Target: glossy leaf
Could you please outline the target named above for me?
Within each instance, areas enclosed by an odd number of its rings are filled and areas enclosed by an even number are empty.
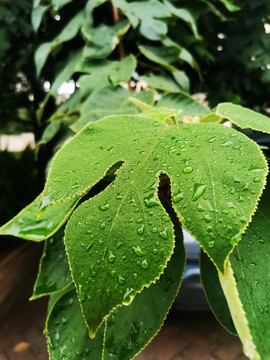
[[[156,0],[152,0],[138,1],[128,2],[124,0],[113,0],[113,4],[121,10],[127,17],[134,28],[135,28],[140,24],[139,30],[142,35],[146,38],[150,40],[161,40],[167,32],[167,25],[162,19],[170,16],[170,12],[166,8],[160,1]]]
[[[220,274],[220,280],[229,305],[232,317],[239,336],[243,344],[244,352],[250,359],[265,360],[270,358],[270,330],[269,326],[270,316],[269,294],[270,272],[270,264],[269,260],[270,244],[269,230],[270,218],[270,210],[269,205],[270,197],[269,186],[267,186],[260,201],[259,206],[247,230],[243,235],[241,240],[234,250],[226,264],[225,272],[224,276]]]
[[[66,221],[79,200],[81,197],[75,197],[64,202],[60,203],[49,209],[39,217],[37,219],[37,213],[41,203],[41,199],[42,195],[39,195],[35,200],[12,219],[0,228],[0,235],[10,235],[22,238],[28,240],[41,241],[53,235],[62,225]]]
[[[52,360],[65,356],[69,359],[79,360],[84,357],[97,359],[102,358],[105,360],[114,359],[128,360],[133,358],[155,335],[162,325],[168,311],[179,289],[180,284],[185,262],[185,253],[180,225],[176,216],[172,215],[175,226],[176,244],[175,250],[164,272],[156,283],[145,289],[139,294],[134,299],[129,305],[118,308],[108,317],[105,324],[100,327],[95,338],[91,340],[88,335],[88,330],[81,312],[81,309],[75,292],[71,292],[57,302],[49,317],[48,324],[48,338],[49,352]],[[71,330],[72,334],[72,341],[67,341]],[[108,292],[105,296],[109,296]],[[69,326],[65,326],[68,322]]]
[[[200,253],[200,270],[201,280],[206,297],[210,307],[213,313],[224,328],[232,334],[237,335],[236,329],[232,320],[228,305],[219,281],[218,271],[207,255],[202,251]]]
[[[68,263],[65,252],[64,243],[64,232],[61,228],[57,233],[45,241],[45,246],[43,254],[40,263],[39,269],[39,273],[34,287],[33,294],[31,300],[39,298],[43,296],[49,295],[53,293],[58,292],[69,286],[72,282],[71,276]]]
[[[163,123],[152,119],[139,116],[114,116],[88,125],[58,152],[50,171],[41,206],[42,211],[60,201],[65,201],[72,197],[82,196],[101,178],[109,167],[122,161],[115,180],[102,192],[80,205],[72,215],[66,228],[65,242],[73,276],[91,333],[94,333],[104,318],[118,305],[123,303],[126,290],[132,288],[136,294],[144,287],[155,281],[165,267],[173,249],[172,224],[166,220],[166,214],[157,197],[157,191],[159,174],[167,173],[171,180],[173,203],[183,224],[197,239],[219,269],[223,271],[224,261],[241,236],[249,221],[264,185],[267,168],[265,161],[256,144],[235,130],[216,124],[184,124],[168,127]],[[108,299],[104,298],[103,293],[109,288],[113,295]],[[153,246],[158,241],[160,245],[158,253],[152,253]],[[91,290],[95,293],[96,297],[84,298]],[[62,177],[68,168],[72,176]],[[126,143],[132,145],[132,151],[127,152]],[[58,178],[64,179],[60,185]],[[108,145],[107,135],[111,141]],[[138,276],[134,280],[134,272]],[[103,283],[105,288],[101,289]]]
[[[217,106],[216,113],[218,115],[229,120],[241,128],[249,128],[266,133],[270,133],[270,118],[254,111],[243,107],[239,105],[237,105],[230,103],[222,103]]]

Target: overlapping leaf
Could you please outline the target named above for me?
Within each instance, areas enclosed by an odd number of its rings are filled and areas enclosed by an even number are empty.
[[[43,296],[58,292],[70,285],[72,281],[70,272],[65,252],[64,243],[63,241],[64,237],[64,232],[62,228],[54,235],[46,240],[44,251],[41,260],[40,264],[39,273],[36,281],[31,299],[36,299]]]
[[[218,320],[226,330],[235,335],[237,334],[235,327],[232,320],[228,305],[219,281],[218,272],[216,268],[205,253],[202,250],[200,253],[200,270],[201,280],[206,297],[212,311]]]
[[[266,133],[270,133],[270,118],[254,111],[243,107],[239,105],[237,105],[230,103],[222,103],[217,106],[216,114],[222,118],[225,118],[231,121],[242,129],[249,128]]]
[[[73,197],[81,196],[103,176],[108,168],[114,164],[122,162],[116,178],[103,192],[85,202],[74,212],[67,226],[65,240],[70,265],[83,308],[91,333],[95,333],[96,329],[113,308],[125,302],[128,294],[134,294],[158,278],[172,252],[173,247],[172,226],[157,196],[159,174],[166,173],[171,178],[172,201],[184,225],[197,239],[219,269],[223,271],[224,261],[239,239],[250,219],[265,182],[267,167],[264,159],[257,145],[235,130],[214,124],[188,124],[169,127],[158,121],[138,116],[114,116],[88,125],[58,152],[51,169],[42,199],[41,212]],[[107,300],[103,295],[107,290],[111,295]],[[126,143],[132,149],[127,152]],[[64,176],[68,168],[70,176]]]
[[[48,325],[48,338],[49,352],[52,360],[56,360],[65,355],[68,359],[79,360],[83,358],[90,359],[102,359],[127,360],[131,359],[150,341],[160,328],[175,297],[179,288],[185,262],[185,254],[182,235],[180,225],[176,216],[172,215],[175,226],[176,245],[174,253],[171,258],[166,269],[157,282],[144,290],[134,298],[133,302],[128,306],[124,306],[115,310],[109,317],[104,325],[99,329],[95,338],[91,340],[88,335],[88,330],[82,315],[78,299],[75,292],[71,292],[58,301],[49,316]],[[67,341],[70,337],[70,331],[72,334],[71,341]],[[68,322],[69,326],[65,326]]]
[[[79,200],[81,197],[74,197],[49,209],[38,218],[37,217],[38,208],[40,208],[42,195],[39,195],[31,204],[26,207],[17,215],[7,223],[0,228],[0,235],[11,235],[22,238],[27,240],[40,241],[44,240],[54,234],[62,225],[66,221]]]
[[[225,275],[220,275],[220,280],[229,305],[232,317],[239,336],[243,344],[244,352],[250,359],[263,360],[270,359],[270,330],[269,326],[270,316],[269,293],[270,273],[270,264],[269,260],[270,246],[269,230],[270,218],[270,210],[269,205],[270,197],[269,186],[267,186],[260,201],[258,209],[243,237],[230,256],[226,264]]]

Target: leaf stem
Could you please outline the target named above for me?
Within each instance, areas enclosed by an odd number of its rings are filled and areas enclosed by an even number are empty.
[[[120,37],[118,47],[119,55],[119,59],[122,60],[125,58],[125,52],[123,42],[121,38]],[[119,21],[119,12],[117,7],[113,5],[113,14],[114,24],[117,24]]]

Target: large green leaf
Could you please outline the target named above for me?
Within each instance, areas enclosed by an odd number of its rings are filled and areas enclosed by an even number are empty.
[[[58,292],[67,287],[72,281],[67,259],[66,257],[63,239],[64,239],[64,232],[61,228],[57,233],[45,241],[45,246],[43,254],[40,263],[39,269],[39,273],[36,281],[31,299],[36,299],[43,296]]]
[[[178,291],[185,263],[185,253],[180,225],[176,216],[172,215],[175,227],[176,243],[175,251],[170,260],[166,269],[157,282],[144,290],[134,298],[130,305],[117,308],[108,318],[105,324],[99,329],[95,338],[91,340],[88,334],[88,330],[82,315],[78,299],[75,292],[71,292],[57,302],[49,316],[48,325],[48,338],[49,352],[52,360],[56,360],[62,357],[75,360],[88,359],[101,359],[105,360],[114,359],[128,360],[133,358],[155,335],[160,328],[173,301]],[[68,341],[70,337],[70,332],[72,332],[72,342]],[[108,297],[109,293],[103,295]]]
[[[270,118],[254,111],[243,107],[239,105],[237,105],[230,103],[222,103],[217,106],[216,113],[219,117],[225,118],[231,121],[242,129],[249,128],[266,133],[270,133]]]
[[[75,15],[72,19],[52,41],[40,45],[36,51],[35,56],[35,60],[36,70],[37,76],[39,76],[44,65],[51,51],[53,51],[57,46],[74,38],[82,26],[85,20],[85,15],[84,11],[80,11],[79,13]]]
[[[65,241],[69,260],[74,279],[91,332],[94,333],[105,316],[118,305],[122,304],[125,293],[131,288],[137,293],[158,278],[160,273],[165,267],[173,248],[172,226],[157,196],[158,179],[161,173],[166,173],[171,179],[172,201],[182,222],[195,237],[219,269],[223,272],[225,259],[238,241],[246,227],[255,208],[265,182],[267,165],[257,145],[242,134],[232,129],[216,124],[181,124],[169,127],[159,121],[139,116],[113,116],[88,125],[57,153],[51,168],[45,188],[40,211],[43,212],[48,207],[73,197],[82,196],[105,174],[106,170],[114,164],[122,163],[115,180],[102,192],[80,205],[71,217],[66,229]],[[109,289],[112,296],[107,299],[102,295]],[[153,244],[159,242],[158,252],[153,252]],[[85,294],[89,294],[94,289],[95,297],[86,298]],[[68,168],[71,176],[64,176]],[[126,143],[131,150],[127,151]]]
[[[31,204],[26,207],[16,216],[0,228],[0,235],[11,235],[22,238],[27,240],[40,241],[44,240],[54,234],[62,225],[66,221],[79,200],[81,196],[72,198],[67,201],[60,203],[49,209],[38,218],[37,217],[38,208],[40,208],[42,195],[39,195]]]
[[[120,8],[122,12],[126,15],[130,22],[133,27],[136,28],[140,24],[139,32],[146,38],[150,40],[161,40],[166,34],[168,30],[167,25],[163,18],[170,17],[170,13],[164,5],[160,1],[156,0],[152,0],[138,1],[128,2],[124,0],[113,0],[114,6]]]
[[[201,280],[206,297],[212,311],[218,320],[226,330],[235,335],[237,335],[237,333],[233,323],[227,302],[222,290],[221,286],[219,281],[218,272],[216,268],[207,255],[202,251],[200,253],[200,270]]]
[[[250,359],[259,360],[266,360],[270,359],[270,330],[269,326],[270,318],[269,292],[270,274],[270,264],[269,260],[270,248],[270,238],[269,234],[270,216],[270,206],[269,208],[270,197],[269,186],[267,186],[260,201],[258,209],[253,218],[248,228],[226,263],[225,271],[225,275],[219,274],[222,287],[228,302],[233,320],[239,336],[243,344],[244,352]]]

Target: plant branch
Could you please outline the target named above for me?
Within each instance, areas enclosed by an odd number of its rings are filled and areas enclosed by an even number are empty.
[[[123,60],[125,57],[125,52],[123,42],[120,37],[118,46],[119,56],[120,60]],[[119,21],[119,12],[117,7],[113,6],[113,12],[114,24],[117,24]]]

